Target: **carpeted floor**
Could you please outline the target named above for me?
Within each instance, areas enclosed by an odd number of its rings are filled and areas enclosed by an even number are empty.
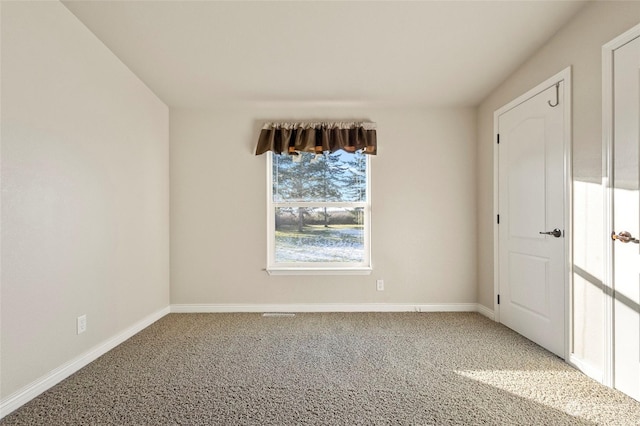
[[[0,421],[0,425],[166,425],[470,425],[640,425],[640,403],[591,380],[546,351],[503,326],[474,313],[321,313],[269,318],[258,314],[170,314]]]

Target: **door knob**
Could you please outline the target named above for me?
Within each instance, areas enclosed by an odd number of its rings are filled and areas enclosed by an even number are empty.
[[[556,228],[553,231],[539,232],[539,234],[550,235],[555,236],[553,237],[558,238],[562,236],[562,232],[560,229]]]
[[[633,237],[629,232],[625,231],[623,231],[616,235],[615,230],[611,235],[612,240],[617,240],[623,243],[627,243],[631,242],[636,244],[640,244],[640,240],[637,240],[639,239]]]

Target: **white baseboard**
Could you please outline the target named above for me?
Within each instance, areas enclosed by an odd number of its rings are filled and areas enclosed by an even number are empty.
[[[331,303],[327,304],[317,304],[171,304],[171,313],[227,313],[242,312],[253,313],[276,312],[479,312],[486,316],[489,311],[493,316],[493,312],[482,306],[483,311],[477,303],[414,304],[396,304],[374,303],[352,304]]]
[[[125,330],[77,357],[55,369],[28,385],[4,399],[0,403],[0,419],[34,398],[49,389],[109,351],[158,320],[170,312],[170,308],[166,307],[144,318]]]
[[[484,316],[488,317],[490,319],[495,321],[495,317],[494,312],[493,310],[488,308],[481,304],[477,304],[477,312]]]
[[[603,383],[604,375],[602,370],[584,361],[577,357],[573,354],[570,354],[569,359],[569,364],[573,366],[582,372],[586,375],[600,383]]]

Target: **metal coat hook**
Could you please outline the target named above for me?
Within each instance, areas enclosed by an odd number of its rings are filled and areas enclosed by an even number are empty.
[[[554,107],[556,107],[559,103],[559,92],[560,82],[559,82],[555,84],[556,90],[556,103],[554,104],[551,103],[551,101],[548,101],[549,106]]]

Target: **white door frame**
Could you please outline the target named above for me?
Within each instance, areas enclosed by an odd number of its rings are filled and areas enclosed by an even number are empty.
[[[500,306],[497,302],[500,287],[499,276],[499,254],[500,250],[499,241],[499,226],[496,221],[499,213],[499,155],[497,140],[499,116],[536,95],[552,87],[559,82],[564,81],[563,97],[560,105],[563,109],[564,115],[564,133],[563,137],[564,153],[564,245],[565,255],[564,278],[565,311],[564,320],[565,335],[564,350],[564,359],[569,360],[571,336],[572,260],[572,147],[571,139],[572,131],[571,99],[572,98],[571,65],[494,112],[494,217],[494,320],[500,323]]]
[[[634,39],[640,36],[640,24],[639,24],[602,46],[602,130],[603,152],[602,179],[604,214],[604,257],[603,274],[604,296],[604,361],[603,384],[613,387],[614,350],[613,331],[614,322],[613,318],[614,312],[613,281],[613,241],[609,234],[613,229],[613,199],[612,182],[610,178],[613,171],[613,118],[614,114],[613,107],[613,59],[614,51]]]

